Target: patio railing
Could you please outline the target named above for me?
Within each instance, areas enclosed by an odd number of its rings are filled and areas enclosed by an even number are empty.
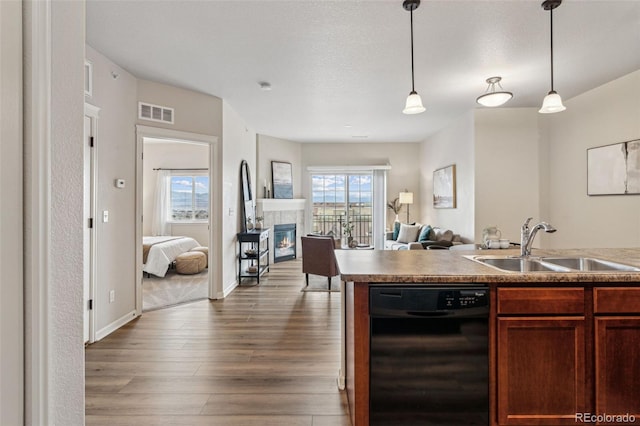
[[[346,235],[344,233],[344,226],[347,220],[345,214],[314,214],[312,218],[312,229],[314,233],[332,235],[337,238],[341,238]],[[352,237],[360,243],[367,244],[371,244],[372,222],[372,215],[367,215],[350,214],[349,221],[353,226]]]

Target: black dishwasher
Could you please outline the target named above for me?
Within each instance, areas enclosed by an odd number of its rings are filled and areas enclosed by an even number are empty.
[[[487,287],[473,286],[440,287],[424,286],[381,285],[370,287],[370,421],[370,425],[488,425],[488,337],[489,291]]]

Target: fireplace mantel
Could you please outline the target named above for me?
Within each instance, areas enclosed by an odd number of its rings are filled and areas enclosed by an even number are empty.
[[[270,211],[304,210],[305,208],[306,199],[286,199],[260,198],[256,200],[256,205],[259,211],[265,212]]]

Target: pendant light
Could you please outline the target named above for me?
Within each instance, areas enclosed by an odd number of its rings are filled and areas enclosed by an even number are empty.
[[[542,4],[542,9],[550,11],[550,54],[551,84],[551,89],[547,96],[544,98],[542,106],[538,113],[554,113],[563,111],[567,108],[563,104],[560,96],[554,89],[553,55],[553,10],[562,4],[562,0],[545,0]]]
[[[489,107],[496,107],[502,105],[511,99],[514,95],[510,92],[504,91],[500,83],[501,77],[497,76],[486,79],[488,86],[486,92],[482,95],[477,98],[476,102],[484,106]],[[496,84],[499,88],[499,91],[496,90]]]
[[[407,98],[405,107],[402,112],[405,114],[416,114],[424,112],[425,108],[422,103],[421,97],[416,93],[414,85],[414,68],[413,45],[413,11],[418,8],[420,4],[420,0],[403,0],[403,8],[410,12],[411,26],[411,64],[412,86],[412,90]]]

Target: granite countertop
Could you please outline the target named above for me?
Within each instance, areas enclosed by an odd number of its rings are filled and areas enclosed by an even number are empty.
[[[343,281],[379,283],[480,283],[590,282],[596,281],[601,282],[640,283],[640,272],[603,271],[589,272],[504,272],[465,258],[464,255],[519,255],[519,249],[462,251],[458,250],[407,250],[403,251],[385,250],[336,250],[336,257]],[[534,249],[532,256],[578,256],[598,258],[640,267],[640,248],[622,248],[618,249],[558,249],[550,250]]]

